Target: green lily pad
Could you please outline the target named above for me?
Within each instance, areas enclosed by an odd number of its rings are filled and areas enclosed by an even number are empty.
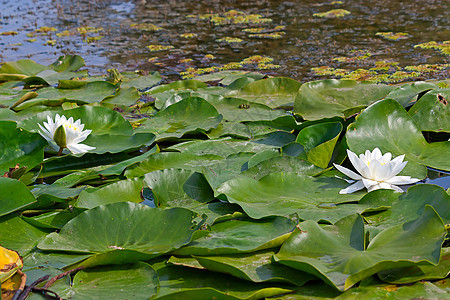
[[[18,60],[13,62],[9,62],[3,63],[1,67],[0,68],[0,74],[8,74],[12,75],[13,74],[31,76],[43,71],[49,69],[48,67],[37,63],[32,60],[28,59],[21,59],[23,60]],[[2,81],[2,77],[0,77],[0,81]]]
[[[126,106],[126,107],[134,105],[140,99],[140,95],[137,89],[133,87],[129,87],[127,88],[121,87],[123,88],[118,89],[113,96],[109,96],[103,99],[101,102],[103,105],[107,104],[113,106],[117,106],[121,107]]]
[[[205,83],[197,80],[180,80],[168,84],[156,86],[145,92],[145,94],[150,94],[154,95],[155,94],[173,90],[187,90],[185,89],[195,90],[201,88],[206,88],[207,86]]]
[[[36,227],[47,229],[61,229],[67,222],[75,217],[85,210],[83,209],[71,208],[73,209],[68,209],[60,211],[53,211],[46,213],[41,214],[37,216],[31,217],[27,217],[23,216],[22,218],[32,225]]]
[[[362,193],[358,193],[343,195],[339,195],[339,190],[348,185],[345,181],[336,178],[320,176],[321,177],[311,177],[303,174],[289,173],[272,173],[258,180],[253,179],[246,177],[241,177],[227,181],[218,188],[218,192],[225,194],[229,202],[239,204],[250,217],[257,219],[268,216],[286,216],[297,212],[301,218],[308,218],[308,214],[303,215],[301,210],[325,204],[334,204],[348,202],[357,201],[362,197]]]
[[[211,226],[211,231],[206,235],[193,241],[188,245],[172,252],[173,255],[214,255],[255,252],[255,251],[277,247],[285,241],[296,226],[296,222],[290,219],[282,217],[277,217],[260,220],[230,220],[226,222],[218,223]]]
[[[400,103],[404,108],[414,101],[419,94],[426,92],[433,89],[437,89],[439,87],[432,83],[420,81],[418,82],[408,83],[400,86],[391,91],[386,97],[386,99],[393,99]]]
[[[294,112],[300,115],[307,120],[316,120],[324,118],[330,118],[335,116],[344,117],[348,117],[366,106],[371,104],[376,101],[385,97],[394,87],[386,85],[363,82],[359,82],[352,80],[344,80],[329,79],[309,82],[302,85],[295,100]]]
[[[336,143],[343,128],[342,124],[338,122],[328,122],[324,123],[315,124],[302,129],[298,134],[296,142],[300,143],[303,146],[307,156],[307,160],[319,167],[323,168],[327,168],[330,163]]]
[[[84,212],[68,222],[59,233],[52,233],[39,242],[38,249],[45,250],[98,254],[91,258],[90,264],[121,263],[133,262],[139,260],[149,259],[164,254],[190,242],[193,234],[201,224],[194,224],[193,219],[197,216],[192,212],[182,208],[176,208],[164,210],[129,202],[121,202],[99,206]]]
[[[77,108],[68,110],[60,111],[43,112],[19,122],[19,126],[31,131],[37,131],[39,128],[37,124],[39,123],[42,125],[44,121],[47,122],[47,115],[54,119],[56,114],[63,115],[67,118],[73,117],[74,120],[80,119],[81,123],[85,125],[85,129],[89,129],[93,130],[92,135],[101,135],[105,134],[114,135],[132,135],[133,129],[130,123],[124,119],[121,114],[108,108],[103,107],[84,106]]]
[[[420,98],[411,108],[408,112],[417,124],[421,131],[450,132],[450,89],[442,89],[438,90],[434,90],[430,91]]]
[[[122,78],[121,82],[121,86],[122,88],[133,87],[140,90],[153,87],[153,86],[161,81],[161,76],[158,72],[154,72],[150,74],[145,76],[130,76],[126,74],[123,75],[126,75]]]
[[[48,231],[34,227],[15,214],[9,214],[11,215],[4,216],[0,218],[0,245],[5,248],[17,251],[22,257],[32,250],[39,241],[48,234]]]
[[[70,266],[79,262],[91,256],[91,254],[79,254],[60,252],[51,252],[35,249],[23,257],[24,263],[24,270],[39,268],[47,268],[51,267],[56,268],[64,268]]]
[[[269,250],[250,254],[240,254],[225,256],[214,256],[204,257],[196,256],[194,257],[202,266],[211,271],[219,272],[229,274],[235,277],[246,280],[256,282],[285,282],[301,286],[307,282],[307,281],[317,279],[315,276],[287,267],[278,263],[271,262],[271,259],[275,252]]]
[[[155,116],[149,119],[136,129],[137,132],[150,132],[157,135],[157,140],[160,141],[172,137],[180,137],[187,133],[203,132],[216,127],[222,119],[222,117],[213,106],[201,98],[191,97],[178,102],[157,113]]]
[[[317,175],[324,170],[316,166],[305,160],[300,159],[296,157],[286,156],[276,156],[263,161],[245,170],[242,174],[251,178],[258,180],[271,173],[286,172],[291,172],[300,174],[304,174],[309,176],[313,176]]]
[[[203,175],[190,170],[174,169],[168,169],[164,170],[160,170],[145,174],[144,183],[151,188],[155,199],[155,203],[157,207],[181,207],[189,209],[199,206],[214,200],[214,193]]]
[[[239,122],[221,122],[218,126],[210,131],[207,135],[210,139],[214,139],[224,137],[231,137],[245,139],[250,139],[251,137],[251,133],[247,126],[246,125]]]
[[[190,154],[183,152],[159,152],[148,157],[140,162],[128,167],[124,174],[129,178],[143,176],[144,174],[159,170],[175,168],[197,171],[201,171],[203,166],[209,166],[215,164],[224,159],[222,157],[213,155],[200,155]]]
[[[272,120],[281,116],[286,115],[286,112],[282,110],[274,110],[268,106],[263,104],[242,99],[226,97],[227,98],[219,97],[215,97],[211,99],[206,100],[215,107],[219,113],[223,115],[224,120],[232,122],[258,121],[263,120]]]
[[[23,183],[18,180],[4,177],[0,177],[0,216],[2,216],[21,209],[36,201],[35,197],[33,195]]]
[[[85,104],[99,102],[105,98],[114,94],[116,90],[116,86],[110,83],[102,81],[96,81],[94,82],[90,82],[79,88],[71,89],[60,89],[51,87],[43,88],[37,91],[38,96],[29,100],[25,101],[13,108],[17,111],[25,109],[35,105],[58,106],[65,102],[70,102],[80,104]]]
[[[144,201],[141,197],[141,192],[144,186],[144,182],[142,178],[132,178],[134,179],[122,180],[100,188],[88,188],[81,193],[74,205],[77,207],[90,209],[102,205],[120,202],[131,202],[138,203]]]
[[[160,289],[156,299],[174,300],[193,299],[242,300],[261,299],[290,292],[294,289],[289,286],[278,286],[273,283],[256,283],[246,282],[223,274],[179,266],[166,266],[164,262],[151,265],[157,271],[160,283]]]
[[[260,143],[256,143],[252,141],[246,141],[235,139],[229,138],[225,138],[212,140],[200,141],[191,141],[177,144],[167,149],[180,151],[184,153],[200,155],[214,155],[221,156],[225,158],[230,155],[242,152],[250,152],[254,153],[273,148],[273,146]]]
[[[233,90],[228,93],[228,96],[239,98],[258,103],[263,104],[271,108],[286,107],[292,107],[294,100],[301,85],[299,82],[289,78],[278,77],[276,78],[268,78],[255,81],[249,83],[240,89],[238,90]]]
[[[349,216],[332,225],[322,228],[316,223],[312,221],[306,221],[300,224],[298,228],[282,246],[279,253],[274,257],[276,261],[294,268],[311,273],[321,278],[327,283],[342,291],[346,290],[361,280],[383,270],[399,267],[410,266],[420,263],[438,265],[440,251],[446,231],[441,220],[432,207],[428,206],[421,217],[414,221],[389,228],[379,234],[367,245],[363,219],[360,215]]]
[[[405,159],[408,163],[400,175],[407,175],[412,177],[421,179],[426,176],[426,165],[437,169],[450,170],[450,162],[445,154],[450,152],[450,142],[443,142],[427,143],[416,123],[405,110],[397,101],[391,99],[387,99],[378,102],[365,109],[358,117],[355,123],[349,125],[346,136],[349,149],[359,155],[367,150],[371,151],[378,146],[382,153],[391,152],[394,157],[400,155],[405,154]]]
[[[404,222],[409,222],[418,218],[423,212],[426,205],[432,206],[446,224],[450,223],[450,195],[446,193],[443,188],[435,185],[423,184],[419,184],[408,189],[406,193],[400,195],[397,200],[392,203],[391,209],[378,214],[367,217],[370,231],[372,235],[374,235],[383,229],[397,225]]]
[[[18,163],[21,168],[25,166],[30,169],[44,160],[44,150],[48,143],[39,134],[30,132],[16,127],[16,123],[9,121],[0,121],[0,174],[2,175],[11,168],[14,168]]]
[[[156,272],[152,267],[143,262],[139,262],[132,265],[108,266],[94,268],[80,271],[75,274],[71,286],[62,290],[62,286],[56,286],[51,288],[62,297],[66,299],[99,299],[108,295],[108,299],[149,299],[156,295],[159,285],[158,277]]]
[[[433,280],[444,279],[450,275],[450,248],[442,248],[441,253],[441,257],[438,266],[413,266],[409,267],[392,269],[383,271],[378,273],[379,278],[384,281],[389,283],[398,284],[404,284],[414,282],[421,280]]]

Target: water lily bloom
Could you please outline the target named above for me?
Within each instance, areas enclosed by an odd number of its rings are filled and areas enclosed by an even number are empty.
[[[340,190],[339,194],[349,194],[367,187],[368,192],[379,189],[390,189],[400,192],[404,192],[398,185],[412,184],[421,180],[407,176],[395,176],[401,172],[408,162],[403,160],[405,155],[398,156],[392,159],[392,154],[389,152],[383,155],[379,149],[375,148],[371,153],[368,149],[364,154],[360,154],[359,157],[353,152],[347,149],[348,158],[355,168],[358,174],[347,168],[334,164],[334,165],[338,170],[354,180],[347,180],[348,182],[353,184],[344,189]]]
[[[60,151],[64,148],[68,148],[72,153],[77,154],[83,153],[96,148],[80,143],[85,140],[92,131],[93,130],[84,130],[84,124],[81,124],[81,120],[79,119],[74,122],[73,118],[71,117],[68,119],[63,115],[56,114],[54,122],[51,117],[47,116],[47,122],[43,122],[44,126],[38,125],[42,131],[39,131],[39,134],[45,138],[49,142],[53,141],[60,147]],[[50,143],[52,146],[54,144]]]

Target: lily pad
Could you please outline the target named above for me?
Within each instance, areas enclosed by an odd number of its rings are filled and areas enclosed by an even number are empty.
[[[0,216],[2,216],[20,209],[23,208],[36,201],[35,197],[33,195],[23,183],[18,180],[4,177],[0,177]]]
[[[398,225],[385,230],[367,245],[363,219],[358,215],[349,216],[332,225],[322,228],[316,223],[312,221],[303,221],[281,248],[279,253],[274,257],[276,261],[291,267],[311,273],[321,278],[327,283],[342,291],[346,290],[361,280],[383,270],[399,267],[416,265],[420,263],[438,265],[440,251],[446,231],[441,220],[432,207],[428,206],[421,217],[412,222]]]
[[[290,292],[294,289],[289,287],[280,287],[272,283],[249,283],[223,274],[179,266],[166,266],[164,262],[151,265],[158,273],[160,284],[160,289],[156,299],[172,300],[193,299],[242,300],[261,299]]]
[[[329,166],[333,153],[335,147],[340,134],[343,128],[342,124],[338,122],[328,122],[326,123],[314,124],[301,130],[298,135],[296,141],[302,145],[307,156],[307,160],[321,168],[326,168]]]
[[[9,214],[11,215],[4,216],[0,218],[0,245],[6,248],[17,251],[21,256],[25,255],[33,249],[38,242],[40,240],[48,234],[48,231],[34,227],[15,214]]]
[[[213,106],[201,98],[191,97],[178,102],[159,112],[136,129],[137,132],[150,132],[156,134],[158,142],[159,141],[172,137],[180,137],[187,133],[203,132],[216,127],[222,119],[222,117]]]
[[[114,263],[124,263],[147,259],[161,255],[189,243],[193,234],[199,225],[192,222],[196,215],[192,212],[182,208],[175,208],[167,210],[163,210],[129,202],[120,202],[107,205],[99,206],[84,212],[68,222],[59,233],[52,233],[38,243],[38,249],[45,250],[98,254],[91,259],[97,264]]]
[[[21,168],[25,166],[30,169],[44,160],[44,149],[47,145],[47,142],[39,134],[30,132],[16,127],[16,123],[9,121],[0,121],[0,174],[2,175],[11,168],[14,168],[18,163]]]
[[[450,275],[450,248],[442,248],[441,253],[441,257],[438,266],[413,266],[409,267],[392,269],[383,271],[378,273],[379,278],[384,281],[389,283],[398,284],[404,284],[414,282],[421,280],[433,280],[444,279]]]
[[[439,90],[434,90],[430,91],[420,98],[408,112],[417,124],[421,131],[450,132],[450,89],[441,89]]]
[[[77,207],[90,209],[97,206],[102,205],[113,203],[122,202],[131,202],[138,203],[144,201],[141,197],[141,192],[144,186],[143,178],[132,178],[134,179],[122,180],[100,188],[89,188],[83,191],[79,196],[77,200],[74,205]]]
[[[289,78],[279,77],[275,78],[267,78],[251,82],[240,89],[228,92],[228,96],[245,99],[254,102],[263,104],[271,108],[286,107],[292,107],[294,100],[301,85],[299,82]]]
[[[339,190],[346,186],[346,182],[337,178],[327,177],[322,176],[316,177],[311,177],[303,174],[289,173],[271,173],[259,180],[255,180],[247,177],[241,177],[227,181],[218,188],[218,192],[225,194],[229,202],[239,204],[249,216],[256,219],[269,216],[286,216],[297,212],[301,218],[308,219],[308,214],[303,215],[301,210],[327,203],[333,204],[357,201],[362,197],[362,193],[357,193],[345,195],[339,195]]]
[[[439,88],[434,83],[419,81],[421,82],[416,82],[404,84],[396,88],[389,93],[386,97],[386,99],[393,99],[399,102],[402,106],[406,107],[411,103],[416,100],[417,96],[430,90]]]
[[[391,152],[394,157],[400,155],[405,154],[405,160],[409,162],[400,174],[422,179],[426,176],[426,166],[444,170],[450,170],[450,163],[445,153],[450,153],[450,142],[443,142],[427,143],[416,123],[405,110],[397,101],[391,99],[387,99],[377,102],[366,109],[357,117],[356,122],[349,125],[346,136],[348,145],[351,151],[359,154],[378,147],[382,153]]]
[[[247,253],[275,247],[281,245],[294,229],[297,223],[292,220],[282,217],[276,217],[260,220],[230,220],[226,222],[218,223],[211,226],[211,231],[206,235],[198,239],[193,241],[188,245],[171,253],[174,255],[215,255],[241,253]]]
[[[359,82],[352,80],[344,80],[329,79],[309,82],[302,85],[295,100],[294,112],[300,115],[307,120],[318,120],[324,118],[330,118],[336,116],[346,118],[362,109],[366,106],[385,97],[394,87],[386,85],[363,82]]]
[[[109,299],[149,299],[156,294],[159,286],[159,282],[157,274],[153,268],[144,262],[139,262],[132,265],[127,265],[100,267],[79,271],[74,277],[71,286],[63,290],[61,286],[56,286],[51,289],[57,292],[62,298],[79,299],[97,299],[102,298],[107,294]]]
[[[202,174],[194,172],[190,170],[174,169],[167,169],[152,172],[145,175],[144,181],[152,190],[157,208],[158,207],[174,207],[193,208],[214,200],[214,195],[212,190],[208,183]]]
[[[202,266],[211,271],[219,272],[229,274],[235,277],[246,280],[256,282],[284,282],[294,284],[301,286],[307,282],[307,281],[317,279],[315,276],[287,267],[278,263],[271,262],[271,259],[275,252],[268,250],[249,254],[240,254],[225,256],[214,256],[204,257],[196,256],[194,257]]]

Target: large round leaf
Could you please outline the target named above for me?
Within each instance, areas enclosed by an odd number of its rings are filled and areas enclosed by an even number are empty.
[[[317,166],[323,168],[327,168],[330,162],[336,143],[343,128],[341,123],[337,122],[329,122],[325,123],[314,124],[303,129],[298,134],[296,142],[300,143],[304,148],[308,160]]]
[[[213,255],[222,254],[245,253],[276,247],[282,244],[294,229],[296,224],[293,220],[282,217],[276,217],[260,220],[232,220],[214,224],[211,228],[211,232],[204,236],[192,242],[188,245],[173,252],[174,255]]]
[[[158,170],[162,170],[166,169],[175,168],[198,171],[200,171],[203,166],[209,166],[217,163],[224,158],[213,155],[198,155],[181,152],[160,152],[152,155],[138,163],[136,163],[128,168],[125,173],[128,178],[141,176],[148,173]]]
[[[114,94],[116,90],[116,86],[110,83],[103,81],[95,81],[86,84],[79,88],[71,89],[60,89],[52,87],[43,88],[37,91],[38,92],[38,96],[22,103],[14,107],[15,110],[22,110],[36,105],[58,106],[65,102],[73,102],[79,104],[84,104],[98,102],[102,101],[105,98]]]
[[[339,190],[343,188],[348,184],[344,181],[337,178],[319,176],[321,177],[311,177],[303,174],[289,173],[272,173],[258,180],[245,177],[240,177],[226,182],[218,188],[218,192],[225,194],[230,202],[239,204],[249,216],[256,219],[268,216],[284,216],[296,213],[303,219],[309,219],[308,213],[303,214],[301,210],[322,205],[332,203],[334,204],[355,201],[359,200],[362,196],[362,192],[345,195],[339,195]]]
[[[139,262],[132,265],[108,266],[89,269],[80,271],[74,276],[72,285],[64,289],[62,285],[56,285],[52,289],[65,299],[101,299],[106,297],[111,300],[116,299],[149,299],[156,294],[159,286],[159,282],[157,274],[153,268],[145,263]]]
[[[17,251],[22,257],[33,249],[40,239],[46,236],[48,232],[37,228],[31,225],[15,214],[10,215],[1,217],[0,220],[0,245],[6,248]]]
[[[157,140],[161,140],[172,137],[180,137],[187,133],[192,133],[200,131],[206,131],[217,126],[222,119],[222,117],[213,106],[201,98],[191,97],[178,102],[157,113],[155,116],[150,118],[139,127],[137,129],[138,132],[149,132],[157,134]]]
[[[437,265],[440,255],[440,251],[446,232],[444,225],[434,209],[428,206],[421,217],[412,222],[398,225],[385,230],[367,245],[363,218],[359,215],[349,216],[330,226],[322,228],[316,223],[312,221],[306,221],[300,224],[298,228],[282,246],[279,253],[275,255],[275,260],[291,267],[311,273],[321,278],[329,284],[343,291],[349,288],[359,281],[380,271],[397,267],[411,266],[420,263]]]
[[[243,87],[241,89],[229,92],[228,95],[237,98],[245,99],[253,102],[260,103],[272,108],[287,106],[291,107],[294,100],[301,85],[299,82],[289,78],[279,77],[275,78],[267,78],[251,82]]]
[[[450,89],[444,89],[440,90],[434,90],[427,93],[419,99],[419,100],[408,112],[411,116],[413,120],[417,123],[420,130],[425,131],[446,132],[450,132]]]
[[[426,92],[432,89],[436,89],[439,87],[434,84],[427,82],[420,81],[418,82],[408,83],[400,86],[391,91],[386,97],[386,99],[393,99],[400,103],[401,105],[405,107],[413,101],[414,101],[419,94]]]
[[[25,166],[30,169],[39,163],[43,161],[44,155],[44,149],[47,145],[47,142],[39,134],[30,132],[22,129],[16,128],[16,123],[9,121],[0,121],[0,174],[2,175],[11,168],[14,168],[18,163],[21,168]]]
[[[20,209],[36,201],[35,197],[33,195],[23,183],[18,180],[2,177],[0,177],[0,216],[2,216]]]
[[[394,157],[400,155],[405,154],[405,159],[408,163],[400,175],[406,175],[421,179],[425,177],[426,173],[425,165],[439,169],[450,170],[450,160],[447,159],[450,155],[450,142],[443,142],[427,143],[416,123],[396,100],[388,99],[378,102],[365,109],[358,117],[355,122],[349,126],[346,134],[348,147],[357,154],[363,153],[367,150],[371,151],[377,147],[384,153],[391,152]]]
[[[139,258],[151,258],[166,253],[190,242],[192,235],[197,228],[192,220],[197,216],[192,212],[182,208],[176,208],[165,210],[128,202],[120,202],[107,205],[99,206],[82,213],[70,221],[61,229],[60,233],[51,233],[38,244],[38,249],[49,250],[103,254],[105,259],[110,263],[119,260],[123,262],[132,262]],[[122,250],[126,255],[120,255]]]
[[[132,178],[134,179],[123,180],[116,182],[101,188],[90,188],[83,191],[79,196],[75,204],[75,206],[88,209],[102,205],[119,202],[133,202],[138,203],[144,201],[141,197],[141,192],[144,186],[143,178]]]
[[[383,271],[378,273],[378,276],[384,281],[389,283],[400,284],[404,284],[414,282],[421,280],[433,280],[444,279],[450,275],[450,248],[444,247],[441,251],[441,257],[438,265],[436,266],[425,265],[421,266],[413,266],[409,267],[392,269]]]
[[[305,83],[301,86],[295,101],[294,112],[300,115],[307,120],[315,120],[337,116],[343,117],[347,117],[357,112],[362,108],[376,101],[385,97],[395,87],[379,84],[374,84],[366,82],[359,82],[352,80],[344,80],[328,79]]]
[[[173,300],[200,299],[235,300],[239,299],[243,300],[262,299],[273,296],[291,292],[294,288],[284,287],[279,287],[273,283],[254,283],[240,280],[223,274],[178,266],[166,266],[164,262],[153,264],[152,266],[157,272],[160,282],[160,289],[156,299]]]
[[[145,175],[144,183],[151,188],[158,207],[183,207],[188,209],[203,205],[203,204],[214,200],[214,193],[203,175],[199,173],[190,170],[174,169],[167,169],[152,172]]]
[[[316,277],[307,273],[298,271],[280,264],[278,263],[271,262],[271,258],[275,253],[272,251],[262,251],[257,253],[245,254],[240,254],[224,256],[211,256],[205,257],[195,256],[195,258],[202,266],[211,271],[226,273],[238,278],[255,282],[283,282],[292,283],[301,286],[305,283],[310,280],[316,279]]]
[[[95,135],[109,134],[116,135],[130,135],[133,133],[133,129],[130,123],[124,119],[121,114],[108,108],[103,107],[83,106],[75,109],[56,111],[48,111],[36,114],[29,118],[19,122],[19,126],[31,131],[37,132],[39,130],[38,123],[42,125],[44,121],[47,122],[47,115],[54,119],[56,114],[63,115],[68,118],[72,116],[74,120],[80,119],[81,123],[85,125],[84,129],[90,129],[94,132],[90,134]]]
[[[206,100],[211,104],[217,109],[219,113],[223,115],[224,120],[231,121],[242,122],[249,121],[272,120],[278,117],[282,116],[287,114],[282,110],[274,110],[267,106],[266,105],[241,99],[233,98],[212,97]]]

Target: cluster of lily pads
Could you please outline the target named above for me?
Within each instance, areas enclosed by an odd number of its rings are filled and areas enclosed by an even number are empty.
[[[404,155],[406,165],[396,158],[392,168],[403,168],[397,177],[408,176],[421,180],[450,171],[450,130],[448,81],[413,82],[394,86],[374,83],[332,79],[301,83],[292,79],[242,71],[224,71],[163,84],[158,73],[108,71],[106,76],[88,76],[80,56],[63,56],[47,67],[26,59],[4,63],[0,68],[0,158],[0,232],[0,277],[3,298],[11,299],[16,292],[37,298],[54,293],[65,299],[117,298],[122,299],[258,299],[269,297],[282,299],[362,298],[366,297],[437,298],[448,296],[449,250],[450,194],[440,186],[422,183],[411,186],[403,193],[391,189],[361,190],[351,193],[339,193],[348,187],[349,178],[334,168],[333,164],[353,169],[346,153],[367,154],[358,158],[365,163],[390,163],[390,158]],[[71,126],[91,131],[80,139],[88,147],[78,151],[60,150],[68,146],[65,133]],[[338,166],[357,181],[370,178],[361,164],[355,174]],[[28,290],[19,291],[25,273]]]

